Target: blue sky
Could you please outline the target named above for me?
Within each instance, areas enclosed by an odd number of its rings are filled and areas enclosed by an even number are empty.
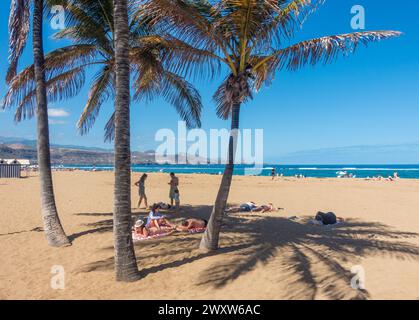
[[[419,92],[418,88],[419,70],[419,28],[416,21],[416,14],[419,9],[419,2],[415,0],[406,0],[402,6],[389,1],[371,0],[358,1],[348,0],[328,0],[317,12],[311,15],[293,42],[320,36],[352,32],[350,25],[352,16],[350,12],[352,5],[362,4],[366,11],[366,30],[400,30],[405,34],[401,37],[370,44],[368,48],[360,47],[355,54],[346,58],[340,58],[334,63],[326,66],[306,67],[296,72],[280,72],[271,86],[260,91],[253,100],[242,107],[241,128],[264,128],[264,148],[266,161],[280,161],[280,155],[301,150],[363,145],[399,144],[419,141]],[[65,115],[57,111],[57,117],[51,118],[51,142],[56,143],[111,148],[112,145],[103,143],[103,128],[113,108],[113,100],[104,105],[94,128],[85,136],[77,135],[75,124],[87,98],[87,85],[76,98],[50,105],[54,109],[65,110]],[[146,150],[155,148],[154,133],[161,128],[176,128],[178,117],[173,108],[163,101],[157,100],[152,103],[132,104],[132,149]],[[229,127],[229,123],[216,118],[214,102],[210,99],[222,78],[209,82],[202,81],[195,83],[201,93],[205,107],[202,120],[204,129]],[[13,109],[0,113],[0,135],[36,139],[35,118],[18,124],[13,123]],[[6,90],[5,75],[7,64],[7,29],[9,0],[3,0],[3,9],[0,13],[0,57],[0,97],[4,96]],[[46,23],[45,30],[45,52],[49,51],[63,44],[48,38],[53,32]],[[33,62],[30,42],[22,60],[21,68]]]

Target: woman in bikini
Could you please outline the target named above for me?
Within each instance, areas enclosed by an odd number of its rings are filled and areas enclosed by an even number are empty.
[[[142,200],[144,199],[145,207],[146,208],[148,207],[147,202],[147,197],[145,191],[145,181],[147,178],[147,174],[144,173],[139,180],[135,184],[135,186],[139,187],[139,199],[137,207],[140,208]]]

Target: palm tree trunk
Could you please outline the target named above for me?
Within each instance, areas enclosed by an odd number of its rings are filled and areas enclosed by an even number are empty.
[[[222,179],[214,206],[205,232],[200,243],[200,249],[207,251],[210,251],[218,249],[219,243],[219,236],[224,213],[228,198],[231,185],[234,167],[234,159],[236,150],[239,125],[240,103],[238,103],[233,105],[232,111],[231,126],[228,154],[228,163],[226,164]]]
[[[117,281],[134,281],[139,279],[139,273],[132,238],[131,230],[132,226],[131,213],[131,171],[130,148],[130,68],[128,52],[129,44],[128,16],[127,7],[127,0],[114,0],[115,49],[116,75],[115,125],[115,173],[113,225],[115,256],[115,269]]]
[[[43,0],[34,0],[33,23],[33,42],[34,64],[34,69],[36,88],[37,110],[37,153],[40,177],[41,207],[45,233],[48,243],[52,246],[62,246],[69,245],[70,243],[62,227],[57,211],[54,194],[51,169],[48,115],[46,89],[45,80],[42,30],[43,16]]]

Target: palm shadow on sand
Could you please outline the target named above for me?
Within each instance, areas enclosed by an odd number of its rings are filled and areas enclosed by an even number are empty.
[[[224,255],[223,259],[217,259],[216,263],[211,264],[200,273],[199,282],[194,284],[199,287],[208,287],[221,288],[255,269],[261,263],[269,274],[269,280],[286,285],[287,291],[281,293],[286,299],[314,299],[320,297],[328,299],[368,299],[368,291],[351,289],[350,282],[353,276],[350,270],[353,265],[358,264],[361,258],[376,256],[384,256],[402,260],[419,260],[419,247],[404,240],[419,236],[415,233],[399,231],[380,223],[348,219],[342,224],[330,227],[319,226],[308,223],[309,217],[304,217],[297,221],[275,215],[266,216],[259,215],[226,216],[221,238],[221,247],[216,253],[204,253],[197,250],[201,236],[200,234],[174,234],[168,237],[142,242],[135,244],[140,270],[144,276],[162,271],[168,268],[175,268],[213,255]],[[113,256],[106,259],[87,264],[81,268],[79,272],[107,271],[113,270]],[[192,217],[209,218],[212,206],[191,206],[184,209]],[[153,258],[159,258],[157,263],[153,262]],[[105,250],[114,250],[111,246]]]
[[[241,234],[239,241],[247,243],[246,248],[236,252],[229,259],[225,259],[202,272],[200,286],[222,287],[246,273],[251,271],[260,263],[265,265],[272,278],[278,281],[286,281],[288,288],[285,298],[292,299],[315,299],[320,293],[324,298],[335,299],[368,299],[368,291],[354,290],[349,285],[353,275],[350,271],[351,267],[359,262],[361,258],[372,256],[386,256],[398,259],[419,259],[419,247],[401,240],[418,236],[416,233],[397,231],[383,224],[356,220],[348,220],[342,224],[330,227],[311,225],[308,216],[297,222],[283,217],[261,216],[255,219],[251,217],[245,218],[235,225],[230,234],[224,240],[224,246],[234,245]]]

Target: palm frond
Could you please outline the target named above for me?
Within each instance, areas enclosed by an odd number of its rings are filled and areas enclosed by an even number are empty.
[[[191,77],[195,79],[204,78],[212,79],[219,74],[221,67],[221,62],[226,62],[223,58],[209,51],[196,48],[181,40],[171,35],[160,36],[151,34],[135,38],[133,45],[131,56],[134,61],[141,58],[141,53],[147,51],[155,51],[159,56],[158,58],[165,69],[182,76],[187,77]]]
[[[73,45],[55,50],[45,56],[45,73],[46,81],[54,82],[60,74],[64,76],[71,74],[72,70],[79,68],[83,69],[94,63],[96,49],[92,46],[88,45]],[[31,65],[12,78],[8,85],[9,89],[4,100],[3,108],[21,104],[25,97],[35,91],[34,70],[33,64]]]
[[[308,16],[316,11],[326,0],[292,0],[290,1],[284,1],[278,4],[279,9],[275,8],[271,17],[265,21],[264,26],[260,28],[259,33],[255,39],[253,47],[271,47],[269,46],[279,47],[282,43],[283,38],[289,39],[294,35],[297,28],[300,29]]]
[[[163,88],[161,94],[164,99],[174,107],[183,121],[185,121],[188,128],[201,127],[201,122],[200,118],[203,106],[202,107],[201,97],[198,91],[188,82],[183,78],[174,73],[167,71],[163,73]]]
[[[66,28],[54,34],[54,39],[68,39],[79,44],[89,44],[94,45],[99,49],[111,55],[113,51],[112,35],[111,34],[113,26],[113,17],[112,0],[102,0],[98,1],[82,0],[78,0],[77,2],[69,1],[65,1],[66,15]]]
[[[135,92],[134,99],[139,100],[151,100],[158,96],[160,96],[171,105],[175,108],[182,120],[184,120],[188,128],[200,127],[201,123],[200,119],[202,110],[202,106],[201,97],[198,91],[192,85],[179,75],[166,70],[160,70],[162,71],[151,78],[140,78],[135,81]]]
[[[218,24],[217,20],[221,18],[220,13],[216,7],[212,5],[210,1],[167,0],[149,0],[141,8],[138,14],[139,16],[144,15],[151,18],[154,23],[163,25],[162,29],[166,33],[174,35],[196,48],[216,54],[222,53],[226,62],[234,74],[236,71],[236,66],[229,41],[224,40],[231,35],[225,24]]]
[[[104,136],[104,142],[111,142],[114,140],[115,128],[115,112],[114,112],[106,124],[104,130],[105,131]]]
[[[150,100],[157,96],[161,96],[170,104],[175,107],[175,108],[182,120],[186,122],[187,128],[201,127],[201,120],[202,104],[199,92],[189,83],[184,79],[176,74],[166,71],[165,71],[157,77],[152,78],[156,82],[146,82],[141,85],[141,81],[137,81],[136,84],[142,86],[139,88],[135,88],[136,93],[134,98],[137,100],[146,99]],[[115,114],[113,113],[105,126],[104,138],[105,142],[111,142],[114,138],[114,120]]]
[[[9,67],[7,71],[6,80],[8,84],[16,74],[19,59],[25,47],[29,32],[30,24],[30,0],[12,0],[11,3],[9,21]]]
[[[78,67],[62,73],[46,81],[47,97],[49,102],[54,102],[72,98],[78,94],[83,86],[85,81],[85,73],[83,67]],[[17,105],[15,113],[15,121],[19,122],[23,120],[32,118],[35,114],[36,102],[36,89],[34,88],[24,94],[18,95],[17,97],[13,91],[13,87],[9,87],[9,89],[4,100],[4,107],[10,107],[13,105]]]
[[[112,96],[114,95],[113,70],[110,66],[106,66],[96,74],[95,79],[91,88],[89,92],[88,100],[79,119],[77,123],[77,127],[82,135],[87,133],[93,125],[99,113],[101,105],[106,101]]]
[[[277,51],[272,54],[261,59],[254,65],[252,70],[259,78],[256,80],[258,89],[264,81],[270,81],[276,71],[284,68],[289,70],[294,71],[308,64],[313,65],[320,63],[328,64],[332,62],[337,58],[339,54],[346,56],[355,52],[357,48],[360,44],[366,46],[371,42],[375,42],[385,39],[396,37],[402,34],[397,31],[369,31],[367,32],[359,32],[348,34],[329,36],[314,39],[301,42],[286,48]]]

